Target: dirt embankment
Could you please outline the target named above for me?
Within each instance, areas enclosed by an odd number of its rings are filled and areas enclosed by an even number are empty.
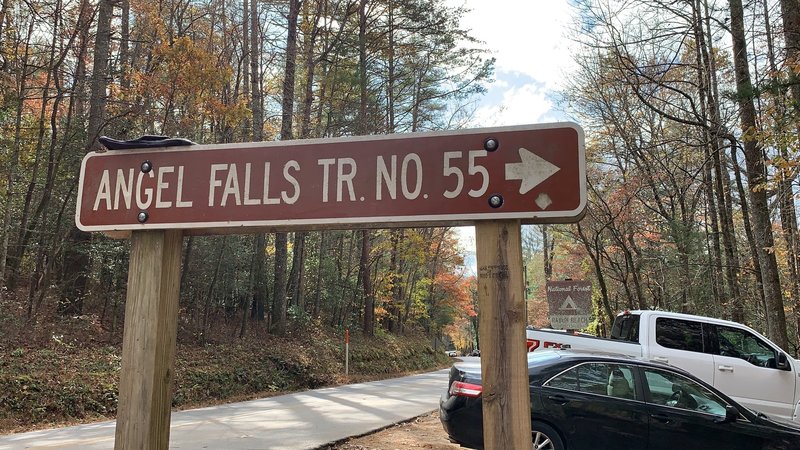
[[[238,338],[236,323],[229,329],[218,328],[214,336],[196,336],[183,327],[179,332],[176,360],[173,408],[180,409],[265,397],[295,391],[392,377],[449,366],[451,360],[441,351],[435,351],[425,336],[402,336],[383,334],[370,338],[351,333],[349,377],[344,377],[344,349],[342,333],[311,323],[282,337],[275,336],[256,326],[251,326],[245,338]],[[109,333],[95,316],[68,317],[29,323],[5,315],[0,334],[0,434],[110,419],[116,416],[119,377],[121,368],[121,332]]]

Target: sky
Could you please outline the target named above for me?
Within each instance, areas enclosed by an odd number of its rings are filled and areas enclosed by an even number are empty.
[[[558,122],[569,120],[565,114],[557,109],[556,94],[571,65],[570,41],[567,37],[572,21],[573,12],[567,0],[448,0],[451,6],[463,5],[472,10],[462,19],[462,27],[471,30],[472,36],[482,41],[496,59],[495,70],[495,82],[488,86],[488,92],[480,99],[472,127],[489,127]],[[461,241],[466,251],[474,251],[474,227],[460,227]]]
[[[471,30],[471,35],[483,42],[496,58],[495,82],[491,84],[476,113],[476,125],[480,127],[514,125],[565,121],[566,117],[554,110],[553,96],[571,63],[570,44],[567,34],[570,27],[572,11],[567,0],[449,0],[451,5],[463,5],[472,10],[462,19],[462,27]]]

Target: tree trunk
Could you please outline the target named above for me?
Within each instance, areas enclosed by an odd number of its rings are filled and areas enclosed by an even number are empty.
[[[358,39],[359,59],[359,105],[358,126],[359,134],[364,135],[368,134],[367,119],[367,105],[368,99],[367,84],[366,47],[367,13],[366,8],[367,0],[360,0],[358,9],[359,29]],[[364,334],[370,336],[374,335],[374,297],[369,269],[370,243],[370,230],[361,230],[361,249],[360,272],[362,276],[361,281],[363,292],[364,315],[363,328]]]
[[[8,277],[7,270],[11,230],[12,213],[17,173],[19,166],[19,158],[22,141],[22,119],[23,105],[26,95],[28,78],[27,74],[30,43],[26,41],[19,68],[19,73],[16,80],[18,85],[14,137],[6,173],[6,186],[2,233],[2,244],[0,248],[0,282],[6,287]],[[34,21],[30,21],[27,37],[31,36],[33,32]]]
[[[60,168],[61,153],[56,157],[57,138],[63,112],[60,108],[61,103],[67,93],[62,87],[59,77],[62,71],[62,65],[68,54],[68,50],[63,49],[57,54],[58,43],[55,39],[59,32],[55,32],[51,46],[47,75],[42,93],[35,158],[24,200],[14,252],[9,259],[7,288],[13,292],[16,283],[19,266],[27,250],[31,238],[41,222],[40,220],[44,211],[49,205],[56,176]],[[81,7],[76,28],[69,30],[69,38],[66,47],[70,49],[75,47],[75,42],[88,28],[91,23],[90,7]],[[40,167],[46,166],[46,177],[37,206],[30,212],[40,179]],[[51,87],[56,90],[52,106],[49,105]],[[85,53],[85,47],[82,42],[78,47],[79,54]],[[47,158],[43,163],[45,146],[47,144]],[[49,138],[45,144],[45,133],[49,128]],[[71,118],[72,102],[67,113]],[[49,115],[49,124],[44,123]],[[68,117],[66,124],[72,123]],[[59,15],[60,9],[53,13]],[[56,27],[61,21],[56,20]]]
[[[287,297],[292,298],[292,305],[298,308],[304,308],[304,299],[303,295],[304,283],[305,246],[306,232],[294,232],[293,252],[292,265],[289,278],[289,285]]]
[[[603,322],[605,329],[609,329],[615,315],[613,310],[610,304],[607,286],[600,261],[601,256],[597,247],[599,247],[599,236],[595,236],[593,244],[585,234],[579,222],[577,226],[578,235],[592,261],[594,270],[601,293],[601,307],[606,316]]]
[[[315,285],[314,298],[312,310],[312,318],[316,319],[320,316],[322,287],[323,281],[323,262],[327,256],[326,238],[328,233],[324,231],[320,231],[320,237],[317,268]]]
[[[130,58],[130,0],[120,0],[121,11],[120,26],[120,40],[119,61],[121,73],[120,77],[123,90],[127,91],[131,86],[130,67],[131,63]]]
[[[316,60],[314,54],[314,49],[316,41],[316,37],[319,31],[319,21],[322,9],[322,2],[317,2],[317,8],[314,16],[309,16],[309,2],[305,2],[303,6],[303,11],[304,21],[310,22],[312,29],[303,34],[305,72],[306,72],[301,111],[300,136],[301,140],[310,137],[311,131],[311,115],[314,96],[313,88],[316,68]]]
[[[2,4],[0,6],[0,45],[5,45],[5,27],[7,19],[7,16],[12,5],[11,0],[2,0]],[[7,69],[6,65],[8,60],[4,60],[3,65],[0,69],[5,70]]]
[[[245,10],[245,18],[244,29],[249,30],[250,36],[245,35],[244,44],[246,51],[245,59],[249,64],[249,77],[245,77],[250,83],[250,87],[245,89],[245,93],[251,93],[250,102],[252,114],[252,140],[256,142],[263,140],[263,112],[262,89],[260,71],[260,63],[261,47],[258,17],[258,2],[254,0],[249,3],[245,0],[243,6]],[[254,237],[253,246],[253,269],[252,316],[255,320],[264,321],[266,317],[266,301],[267,283],[266,256],[265,250],[266,244],[266,234],[259,233]],[[249,124],[245,120],[244,129],[249,128]]]
[[[744,135],[743,144],[748,183],[751,212],[750,219],[753,223],[753,230],[756,248],[761,267],[764,297],[766,302],[767,336],[782,348],[788,349],[788,341],[783,300],[780,284],[777,262],[774,252],[774,243],[766,191],[762,188],[765,181],[765,169],[761,146],[754,135],[756,131],[756,113],[753,101],[754,90],[751,82],[744,29],[744,13],[741,0],[729,0],[731,16],[731,30],[733,42],[735,74],[741,127]]]
[[[259,233],[254,237],[253,246],[253,292],[252,297],[253,319],[260,321],[264,321],[266,317],[265,307],[267,298],[267,288],[266,284],[267,280],[266,261],[266,235],[263,233]]]
[[[777,170],[778,186],[778,198],[780,212],[781,226],[786,247],[786,263],[788,268],[791,297],[794,310],[794,315],[796,334],[794,342],[800,348],[800,237],[798,233],[797,213],[794,198],[793,186],[796,178],[792,170],[780,168]],[[778,64],[776,60],[768,5],[766,0],[763,5],[764,9],[763,17],[767,44],[767,55],[769,66],[771,83],[776,86],[780,85]],[[778,135],[791,134],[791,128],[796,129],[800,122],[787,123],[779,118],[792,117],[787,115],[786,98],[785,93],[772,97],[772,107],[776,112],[777,119],[774,132]],[[790,61],[796,61],[800,54],[800,30],[784,29],[787,55]],[[788,12],[783,9],[785,26],[800,27],[800,11],[796,9]],[[779,146],[780,156],[788,162],[791,158],[787,145],[781,143]],[[792,84],[791,96],[795,103],[800,99],[800,87],[796,84]],[[784,0],[781,7],[800,8],[800,2]]]
[[[251,101],[250,92],[250,80],[249,76],[250,68],[250,40],[249,35],[250,9],[248,0],[243,0],[242,47],[242,61],[241,65],[242,79],[242,94],[246,101]],[[250,119],[246,116],[242,122],[242,134],[245,138],[252,135]]]
[[[194,236],[188,236],[186,239],[186,244],[183,250],[181,270],[180,287],[180,292],[188,292],[187,280],[188,280],[189,269],[192,259],[192,253],[194,245]]]
[[[395,49],[395,34],[394,11],[394,0],[389,0],[388,11],[388,37],[389,41],[388,45],[387,66],[386,92],[387,100],[387,133],[394,133],[396,124],[395,113],[395,92],[396,72]]]
[[[289,12],[287,18],[287,34],[286,55],[282,99],[282,114],[280,140],[289,140],[293,139],[292,129],[293,125],[293,109],[295,85],[297,46],[297,24],[301,4],[301,0],[289,0]],[[275,233],[275,245],[274,296],[273,303],[278,310],[273,313],[275,334],[282,335],[286,330],[287,289],[288,237],[286,233]]]
[[[747,199],[748,195],[743,183],[737,155],[738,149],[738,144],[735,140],[730,142],[730,156],[732,164],[734,168],[734,177],[741,204],[740,205],[744,219],[743,223],[749,251],[753,267],[752,273],[757,287],[760,303],[766,312],[766,304],[764,296],[761,267],[756,247],[752,224],[750,218],[750,208]]]
[[[736,240],[731,190],[732,186],[729,171],[724,169],[728,164],[725,152],[725,141],[729,139],[729,134],[720,116],[719,87],[716,59],[709,56],[717,53],[714,51],[711,27],[711,13],[705,0],[703,6],[706,30],[705,34],[700,34],[709,45],[702,45],[702,55],[707,67],[708,99],[711,121],[712,143],[716,144],[715,151],[712,151],[716,194],[722,237],[722,241],[726,259],[726,267],[727,283],[730,295],[730,302],[731,319],[743,321],[743,313],[744,309],[740,286],[740,265]]]
[[[705,10],[700,0],[694,0],[694,34],[699,46],[696,53],[697,65],[698,91],[700,98],[701,120],[709,125],[705,128],[706,143],[703,147],[706,162],[703,167],[703,182],[705,193],[707,212],[711,229],[706,231],[706,235],[711,237],[712,244],[709,253],[711,261],[712,284],[715,302],[720,308],[725,302],[725,290],[726,280],[734,311],[739,301],[737,276],[732,276],[733,272],[738,274],[738,268],[734,267],[731,257],[735,258],[735,254],[729,246],[733,243],[728,226],[730,218],[729,211],[725,208],[723,182],[721,175],[721,166],[723,143],[719,137],[721,125],[719,121],[718,108],[715,92],[712,88],[715,82],[712,72],[716,70],[714,62],[709,59],[709,50],[713,53],[713,41],[709,40],[707,44],[702,17]],[[722,248],[724,244],[727,264],[723,267]]]
[[[368,0],[359,0],[358,15],[359,26],[358,41],[359,63],[359,99],[358,122],[357,127],[359,135],[366,135],[368,131],[366,114],[367,110],[368,94],[367,87],[366,34],[367,20],[366,7]]]
[[[202,330],[202,342],[205,343],[208,334],[207,332],[210,326],[208,320],[211,304],[213,300],[223,260],[223,256],[227,246],[228,236],[223,236],[222,240],[219,246],[218,252],[216,256],[215,264],[213,274],[207,290],[202,317],[201,332]]]
[[[797,65],[800,61],[800,0],[781,0],[780,2],[787,61],[790,65]],[[791,104],[794,110],[790,117],[795,117],[795,126],[800,128],[800,80],[796,71],[789,70],[790,78],[791,93],[793,100]]]
[[[238,335],[239,339],[241,339],[245,336],[248,316],[251,306],[254,300],[246,295],[242,298],[241,305],[241,317]],[[252,297],[255,297],[255,287],[254,283],[256,270],[255,271],[256,256],[254,254],[251,260],[249,274],[250,272],[247,294],[253,293]]]
[[[386,326],[389,332],[394,332],[399,331],[399,324],[401,319],[399,306],[402,300],[402,292],[399,255],[399,246],[403,236],[404,229],[397,229],[390,232],[390,242],[391,246],[390,253],[390,261],[388,279],[389,284],[390,282],[391,300],[389,308]]]
[[[101,0],[98,7],[98,14],[90,98],[89,111],[89,117],[87,127],[87,151],[103,150],[97,139],[103,127],[107,97],[108,75],[108,63],[110,54],[111,24],[113,17],[113,7],[117,0]],[[82,312],[83,299],[88,281],[88,272],[90,268],[90,261],[88,245],[91,239],[89,234],[74,228],[69,235],[69,243],[66,248],[65,255],[65,269],[64,274],[67,285],[63,292],[59,301],[59,311],[64,314],[78,314]]]
[[[364,305],[363,333],[367,336],[373,336],[375,325],[375,305],[374,296],[372,290],[372,281],[369,264],[370,250],[371,250],[369,230],[361,230],[361,236],[362,242],[361,246],[360,267],[361,282],[363,291]]]
[[[87,151],[95,151],[102,148],[97,139],[103,127],[107,97],[109,57],[110,57],[111,23],[113,16],[113,8],[117,0],[100,0],[98,11],[97,32],[95,43],[95,52],[93,62],[93,70],[91,88],[89,118],[87,128],[87,136],[88,142]]]
[[[542,238],[543,242],[543,262],[545,281],[552,281],[553,269],[553,249],[554,239],[550,235],[548,225],[541,225]]]

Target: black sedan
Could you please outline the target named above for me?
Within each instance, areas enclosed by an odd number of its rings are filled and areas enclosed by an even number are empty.
[[[800,449],[800,425],[771,417],[747,409],[707,384],[686,372],[668,365],[621,356],[563,351],[529,353],[528,357],[533,449],[569,450],[596,449],[718,449],[723,450],[746,449]],[[445,430],[452,441],[471,448],[483,448],[480,360],[475,359],[454,364],[450,371],[449,388],[440,401],[440,417]]]

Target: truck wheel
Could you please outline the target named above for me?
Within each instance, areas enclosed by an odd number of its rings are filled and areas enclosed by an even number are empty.
[[[541,422],[532,422],[532,450],[564,450],[564,445],[558,432],[550,426]]]

